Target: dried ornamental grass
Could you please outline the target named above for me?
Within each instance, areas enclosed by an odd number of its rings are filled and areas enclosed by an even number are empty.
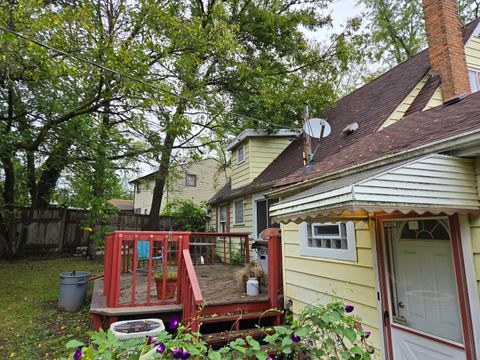
[[[244,289],[246,288],[247,281],[252,277],[255,277],[258,281],[260,285],[266,285],[266,278],[265,273],[262,267],[256,262],[251,262],[246,264],[240,269],[236,271],[235,277],[238,283],[238,285]]]

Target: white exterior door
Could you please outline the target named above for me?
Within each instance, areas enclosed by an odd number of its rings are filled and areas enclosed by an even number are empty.
[[[388,273],[389,301],[391,320],[391,335],[394,360],[466,359],[463,343],[461,320],[451,242],[447,222],[440,219],[419,219],[407,221],[384,222],[384,230],[387,252],[386,256]]]

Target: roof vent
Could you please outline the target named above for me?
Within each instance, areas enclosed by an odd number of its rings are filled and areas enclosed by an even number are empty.
[[[467,95],[466,93],[462,93],[462,94],[451,99],[445,102],[444,103],[445,106],[448,106],[459,102],[463,100],[463,99],[467,97]]]
[[[353,122],[345,127],[342,131],[343,134],[348,135],[352,134],[354,132],[359,128],[359,124],[357,122]]]

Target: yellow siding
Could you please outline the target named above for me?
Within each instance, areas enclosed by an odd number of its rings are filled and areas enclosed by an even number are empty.
[[[393,124],[402,118],[417,96],[427,81],[429,77],[428,75],[422,79],[408,95],[397,107],[394,111],[385,121],[380,127],[379,130],[380,130]]]
[[[473,257],[478,290],[480,295],[480,215],[473,215],[472,213],[469,217],[470,228],[471,234],[471,238]],[[480,191],[480,157],[475,158],[475,166],[477,178],[477,185]]]
[[[480,38],[478,37],[472,37],[467,43],[465,46],[466,59],[468,67],[480,70]]]
[[[357,249],[357,262],[344,261],[302,256],[300,254],[299,225],[291,223],[282,226],[283,259],[284,277],[284,288],[285,298],[293,301],[293,314],[298,314],[305,305],[315,303],[327,303],[331,298],[332,294],[355,306],[355,313],[361,317],[365,328],[372,332],[371,341],[378,351],[381,347],[381,340],[378,318],[376,282],[374,267],[373,232],[366,223],[359,223],[355,224]]]
[[[230,211],[230,228],[231,232],[252,233],[253,219],[252,200],[251,196],[246,196],[244,197],[236,198],[231,200]],[[235,211],[234,207],[235,201],[239,200],[245,200],[244,211],[244,224],[238,225],[234,224],[234,216]]]
[[[427,103],[423,110],[427,110],[441,105],[443,104],[443,99],[440,87],[438,87],[430,99]]]
[[[237,151],[238,147],[233,150],[231,161],[232,175],[231,181],[231,185],[232,189],[238,188],[242,186],[246,185],[251,182],[250,175],[250,152],[249,141],[246,141],[242,144],[244,148],[244,162],[238,163]]]
[[[287,137],[255,137],[250,139],[250,181],[253,181],[290,143],[290,139]]]

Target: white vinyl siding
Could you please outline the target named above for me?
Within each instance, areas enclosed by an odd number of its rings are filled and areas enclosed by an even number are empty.
[[[321,192],[297,199],[274,205],[271,211],[271,216],[276,220],[284,220],[288,218],[292,221],[300,222],[309,216],[309,211],[318,214],[324,210],[325,214],[332,212],[332,208],[336,206],[343,210],[346,203],[373,212],[380,204],[387,209],[396,210],[400,207],[404,208],[407,206],[412,209],[466,209],[479,210],[479,204],[473,163],[470,159],[458,158],[444,155],[434,154],[402,165],[366,179],[334,190]]]

